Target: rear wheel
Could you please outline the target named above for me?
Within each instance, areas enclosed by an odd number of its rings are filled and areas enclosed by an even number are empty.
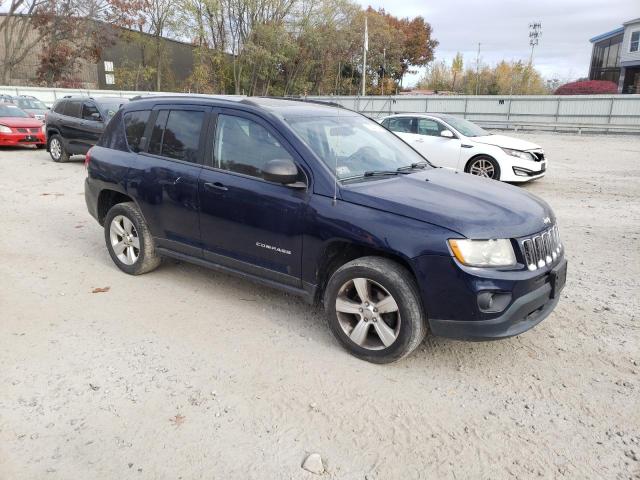
[[[133,202],[125,202],[113,206],[108,212],[104,223],[105,239],[108,251],[115,264],[123,271],[132,275],[140,275],[151,271],[158,267],[161,260],[155,251],[153,238],[141,213]]]
[[[466,172],[475,175],[496,180],[500,180],[500,169],[496,160],[489,156],[485,155],[480,155],[470,160],[467,165]]]
[[[54,162],[65,162],[69,160],[69,155],[66,151],[63,144],[61,137],[58,135],[53,135],[49,141],[49,149],[50,155]]]
[[[328,314],[329,325],[334,335],[349,352],[362,359],[376,363],[389,363],[400,359],[410,354],[422,341],[427,331],[422,305],[412,274],[399,264],[388,259],[379,257],[363,257],[343,265],[332,276],[327,285],[325,293],[325,308]]]

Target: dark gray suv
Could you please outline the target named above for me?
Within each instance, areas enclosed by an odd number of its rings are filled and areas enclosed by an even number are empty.
[[[75,97],[69,96],[56,101],[46,118],[47,149],[55,162],[63,162],[68,160],[71,155],[84,155],[92,146],[96,144],[106,125],[113,116],[128,99],[119,97]]]

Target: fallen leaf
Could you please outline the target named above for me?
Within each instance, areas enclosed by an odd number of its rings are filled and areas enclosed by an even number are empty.
[[[82,228],[85,226],[83,225],[76,225],[75,228],[77,229]]]
[[[175,417],[170,418],[170,421],[177,427],[183,424],[186,418],[180,414],[176,414]]]
[[[64,196],[64,194],[62,193],[42,193],[41,196]]]
[[[108,286],[100,288],[101,287],[93,288],[92,293],[105,293],[109,291],[110,289],[110,287]]]
[[[90,382],[89,384],[90,388],[94,391],[98,391],[100,388],[99,386],[91,384]]]

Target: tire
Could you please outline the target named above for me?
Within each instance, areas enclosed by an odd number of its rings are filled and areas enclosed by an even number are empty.
[[[150,272],[158,267],[161,262],[160,256],[156,254],[153,238],[141,213],[133,201],[114,205],[108,212],[104,222],[105,242],[110,255],[115,264],[124,272],[131,275],[139,275]],[[120,247],[123,251],[117,251]]]
[[[479,155],[472,158],[466,165],[465,172],[478,176],[495,180],[500,180],[500,168],[498,162],[493,158],[487,155]],[[491,175],[482,173],[488,173],[488,170],[491,170]]]
[[[324,303],[330,329],[339,342],[351,353],[360,359],[379,364],[390,363],[401,359],[410,354],[423,340],[427,332],[426,319],[414,277],[407,269],[395,262],[381,257],[364,257],[352,261],[340,267],[331,277],[325,290]],[[359,292],[364,284],[368,299],[363,302]],[[390,302],[386,296],[392,297]],[[381,312],[383,308],[388,311]]]
[[[56,134],[52,136],[49,140],[49,151],[50,155],[54,162],[59,162],[61,163],[69,161],[69,156],[68,152],[64,149],[64,144],[60,136]]]

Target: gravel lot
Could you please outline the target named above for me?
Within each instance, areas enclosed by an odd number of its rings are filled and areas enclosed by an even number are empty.
[[[557,310],[535,329],[513,339],[487,343],[469,343],[430,338],[407,360],[388,366],[369,365],[350,356],[330,337],[322,312],[291,296],[195,266],[168,261],[154,273],[139,277],[126,276],[115,267],[105,249],[102,230],[86,211],[83,194],[84,169],[81,161],[55,165],[42,150],[0,150],[0,479],[233,479],[259,478],[270,479],[567,478],[640,479],[640,137],[518,134],[544,146],[551,161],[547,177],[523,188],[545,198],[556,211],[569,260],[569,282]],[[305,457],[314,452],[321,454],[327,472],[321,478],[300,469]]]

